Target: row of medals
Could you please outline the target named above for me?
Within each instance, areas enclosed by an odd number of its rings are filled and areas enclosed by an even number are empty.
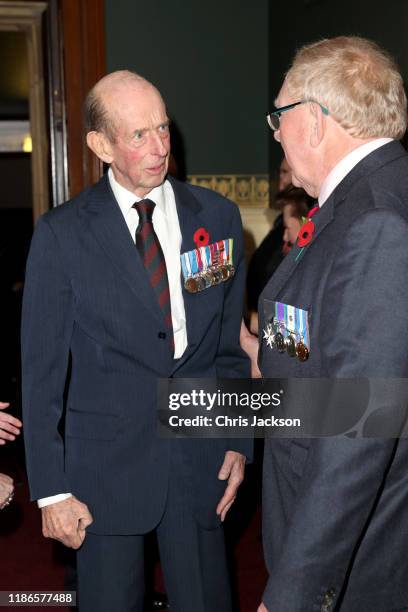
[[[214,265],[193,276],[186,279],[184,283],[185,289],[191,293],[196,293],[210,287],[226,281],[235,274],[235,269],[233,265],[229,263],[225,263],[220,265]]]
[[[285,352],[291,357],[296,357],[303,362],[309,358],[309,349],[303,341],[303,336],[296,332],[291,331],[277,322],[274,321],[274,325],[268,324],[269,330],[274,332],[272,339],[272,348],[274,347],[281,353]],[[281,330],[286,331],[288,335],[284,336]]]

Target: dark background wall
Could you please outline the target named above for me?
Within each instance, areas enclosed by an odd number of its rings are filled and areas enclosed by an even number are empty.
[[[270,68],[269,93],[270,106],[273,107],[273,102],[278,92],[284,75],[290,64],[296,49],[308,42],[312,42],[321,38],[343,35],[359,35],[372,39],[385,48],[392,54],[399,64],[404,76],[405,82],[408,82],[408,2],[404,0],[291,0],[285,4],[286,10],[282,12],[282,7],[274,9],[271,0],[269,63]],[[281,156],[280,146],[270,140],[270,167],[275,168]]]
[[[129,67],[142,73],[159,86],[168,103],[170,113],[175,118],[184,138],[187,156],[187,169],[190,174],[235,173],[263,173],[276,170],[281,158],[281,150],[265,128],[264,117],[265,110],[272,107],[283,77],[297,48],[316,39],[343,34],[357,34],[373,39],[390,51],[398,62],[407,81],[408,77],[408,1],[403,0],[288,0],[284,4],[269,0],[261,0],[251,3],[228,0],[176,0],[169,2],[154,0],[144,3],[139,0],[105,0],[106,20],[107,70]]]
[[[108,71],[127,67],[139,72],[157,85],[166,100],[170,114],[176,121],[183,136],[186,152],[187,170],[189,174],[266,173],[268,168],[268,145],[270,137],[266,128],[265,116],[268,106],[268,0],[257,0],[251,3],[232,0],[148,0],[105,0],[106,45]]]

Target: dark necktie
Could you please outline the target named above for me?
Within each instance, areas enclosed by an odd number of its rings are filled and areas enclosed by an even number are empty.
[[[155,292],[162,311],[171,345],[174,351],[174,340],[172,323],[169,287],[166,264],[163,252],[159,241],[153,227],[152,217],[155,206],[154,202],[148,199],[144,199],[132,205],[137,211],[139,215],[139,224],[136,231],[136,246],[140,255],[150,280],[151,285]]]

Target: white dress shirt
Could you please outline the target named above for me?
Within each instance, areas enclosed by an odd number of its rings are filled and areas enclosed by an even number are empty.
[[[162,248],[166,264],[170,295],[172,320],[175,348],[174,359],[181,358],[187,346],[187,337],[186,320],[181,281],[181,267],[180,254],[182,238],[178,217],[174,193],[170,183],[167,179],[163,184],[155,188],[145,197],[155,202],[156,206],[153,212],[153,226]],[[115,180],[112,170],[108,169],[108,176],[111,187],[128,227],[133,240],[135,243],[135,235],[139,222],[138,212],[133,208],[133,204],[141,199],[123,187]]]
[[[358,147],[343,158],[330,172],[322,184],[318,198],[318,203],[320,207],[325,203],[334,190],[351,170],[365,157],[375,150],[392,141],[394,139],[388,138],[379,138],[373,140]]]
[[[154,229],[161,245],[166,263],[170,295],[172,321],[175,347],[174,358],[181,358],[187,346],[187,335],[186,320],[181,282],[181,269],[180,254],[182,238],[178,217],[174,193],[170,183],[167,179],[163,184],[155,188],[145,197],[155,202],[152,220]],[[118,183],[115,178],[111,169],[108,170],[108,179],[113,192],[127,225],[134,242],[136,232],[139,222],[139,216],[137,210],[133,208],[133,204],[143,199],[136,196]],[[72,496],[69,492],[59,494],[37,500],[38,507],[42,508],[47,505],[67,499]],[[137,254],[135,249],[135,258]]]

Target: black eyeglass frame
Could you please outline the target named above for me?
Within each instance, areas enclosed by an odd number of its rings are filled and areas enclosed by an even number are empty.
[[[306,103],[315,103],[319,105],[324,115],[329,115],[329,110],[317,101],[309,99],[304,99],[279,108],[266,114],[266,118],[269,126],[273,131],[279,130],[280,126],[280,118],[281,114],[294,108],[299,105]]]

